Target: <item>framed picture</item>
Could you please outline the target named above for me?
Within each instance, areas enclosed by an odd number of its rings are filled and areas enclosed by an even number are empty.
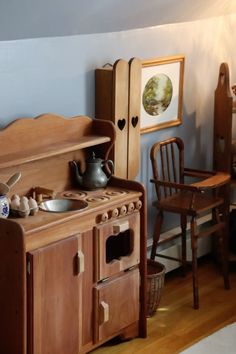
[[[184,56],[175,56],[160,58],[144,61],[142,61],[141,80],[141,100],[140,123],[140,130],[141,134],[150,132],[168,127],[180,125],[182,121],[183,91],[184,61]]]

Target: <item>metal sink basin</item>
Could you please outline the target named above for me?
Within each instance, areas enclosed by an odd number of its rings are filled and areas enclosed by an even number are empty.
[[[54,199],[50,200],[44,201],[39,204],[39,208],[44,211],[56,213],[66,212],[82,210],[88,207],[88,203],[84,201],[80,200],[68,199]]]

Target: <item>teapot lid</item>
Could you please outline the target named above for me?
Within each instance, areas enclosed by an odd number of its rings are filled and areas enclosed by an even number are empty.
[[[86,158],[86,162],[91,163],[97,163],[102,161],[102,159],[98,158],[96,158],[95,153],[93,150],[92,155],[92,156],[87,159]]]

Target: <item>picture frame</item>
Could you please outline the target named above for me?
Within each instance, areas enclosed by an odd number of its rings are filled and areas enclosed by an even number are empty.
[[[175,55],[177,56],[172,56],[147,60],[142,60],[141,77],[141,96],[140,119],[140,134],[151,132],[165,128],[176,126],[182,124],[183,93],[184,67],[185,57],[182,55]]]

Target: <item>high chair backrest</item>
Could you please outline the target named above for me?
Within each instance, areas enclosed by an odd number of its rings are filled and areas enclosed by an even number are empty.
[[[155,143],[152,147],[150,153],[150,157],[152,165],[153,174],[153,178],[158,181],[172,182],[177,183],[184,183],[184,144],[182,140],[178,137],[173,137],[166,140],[159,142]],[[176,192],[176,189],[168,186],[162,186],[155,184],[156,191],[157,197],[159,201],[164,197],[171,195]]]

